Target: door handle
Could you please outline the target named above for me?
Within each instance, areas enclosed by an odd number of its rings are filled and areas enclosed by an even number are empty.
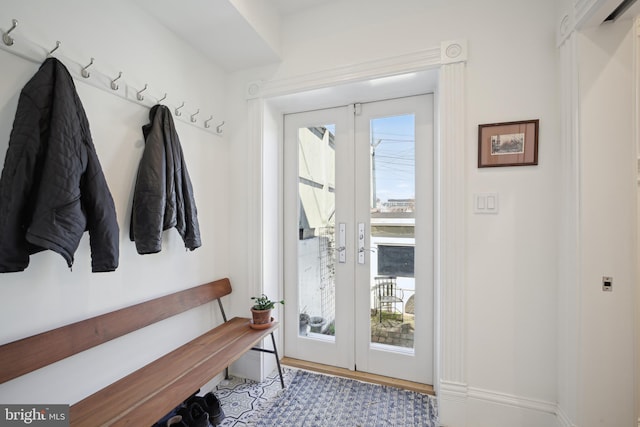
[[[337,247],[338,255],[338,259],[339,263],[346,263],[346,223],[339,223],[338,242],[338,249]]]
[[[365,227],[364,223],[359,223],[358,226],[358,263],[361,264],[365,264]]]

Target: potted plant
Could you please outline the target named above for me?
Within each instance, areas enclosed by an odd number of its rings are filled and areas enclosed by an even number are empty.
[[[310,330],[310,322],[311,318],[310,316],[306,311],[306,307],[300,312],[299,319],[299,335],[302,336],[307,336]]]
[[[253,325],[267,324],[271,323],[271,311],[275,306],[276,303],[284,304],[284,300],[277,301],[273,301],[268,298],[264,293],[260,297],[250,297],[255,302],[251,309],[253,320]]]

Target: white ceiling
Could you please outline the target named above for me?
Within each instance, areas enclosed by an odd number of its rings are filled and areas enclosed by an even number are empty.
[[[279,46],[270,45],[266,39],[265,34],[261,34],[234,5],[234,0],[188,0],[184,1],[166,0],[134,0],[139,6],[172,32],[208,57],[227,71],[234,71],[273,63],[281,60],[278,50]],[[255,7],[254,15],[260,13],[259,7],[274,8],[274,16],[283,18],[289,15],[337,1],[346,0],[252,0],[241,4],[248,8]],[[280,27],[271,29],[278,33]]]
[[[144,10],[175,34],[227,71],[234,71],[280,62],[279,42],[275,42],[271,36],[280,32],[280,21],[294,14],[325,6],[329,4],[349,0],[185,0],[181,1],[169,0],[133,0]],[[595,15],[590,17],[590,25],[601,25],[603,20],[622,0],[605,0],[606,4]],[[272,12],[275,20],[264,19],[263,26],[259,31],[235,5],[238,5],[245,9],[244,13],[252,15],[260,21],[265,11]],[[640,1],[636,1],[619,19],[640,15]],[[266,33],[264,25],[268,26]]]
[[[161,0],[135,0],[138,5],[172,32],[208,57],[227,71],[233,71],[279,61],[279,56],[255,30],[231,3],[227,0],[193,0],[183,1]]]

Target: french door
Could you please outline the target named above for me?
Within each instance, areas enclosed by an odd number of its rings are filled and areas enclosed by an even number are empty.
[[[285,311],[285,356],[324,364],[431,384],[433,372],[433,170],[433,95],[415,96],[286,115],[284,147]]]

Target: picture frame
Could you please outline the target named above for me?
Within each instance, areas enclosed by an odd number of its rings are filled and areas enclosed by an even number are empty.
[[[531,120],[486,124],[479,125],[478,136],[478,168],[538,165],[538,143],[539,119]]]

